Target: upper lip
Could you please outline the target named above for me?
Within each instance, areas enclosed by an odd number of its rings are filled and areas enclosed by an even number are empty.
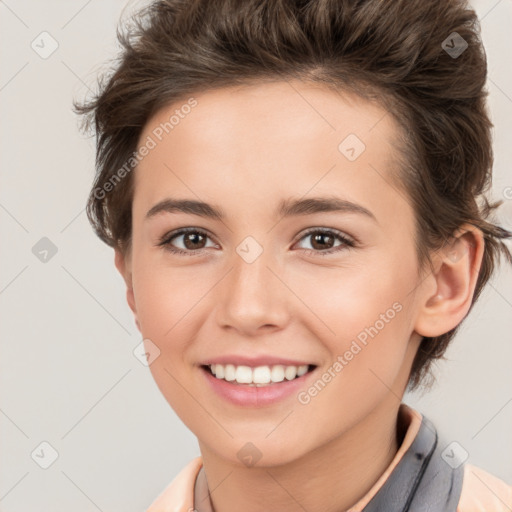
[[[199,364],[206,366],[214,364],[220,364],[224,365],[231,364],[235,366],[247,366],[251,367],[280,365],[287,366],[297,366],[312,365],[311,362],[300,361],[295,359],[285,358],[268,355],[263,355],[250,357],[241,355],[225,355],[207,359]]]

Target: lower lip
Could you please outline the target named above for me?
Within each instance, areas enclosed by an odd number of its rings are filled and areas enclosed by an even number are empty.
[[[208,369],[201,367],[201,370],[209,384],[215,392],[223,398],[232,403],[239,406],[262,407],[276,403],[286,398],[304,388],[305,382],[315,370],[310,371],[305,374],[290,381],[285,380],[281,382],[258,387],[245,384],[239,384],[216,378]]]

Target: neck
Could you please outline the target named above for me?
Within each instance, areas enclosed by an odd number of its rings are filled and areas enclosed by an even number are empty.
[[[348,509],[359,501],[368,492],[390,464],[398,449],[397,432],[397,420],[399,404],[395,395],[391,395],[359,423],[346,432],[307,454],[283,465],[268,467],[245,467],[220,457],[216,453],[200,443],[204,469],[210,491],[210,502],[214,512],[255,512],[265,510],[269,512],[286,510],[292,512],[337,512]],[[202,511],[200,504],[196,509]]]

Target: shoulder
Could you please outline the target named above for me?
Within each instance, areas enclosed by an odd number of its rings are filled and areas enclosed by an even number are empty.
[[[193,509],[194,497],[194,486],[197,475],[202,466],[202,457],[196,457],[187,464],[144,512],[189,512]]]
[[[457,512],[509,512],[512,508],[512,487],[497,477],[477,467],[470,464],[466,464],[464,470],[464,477],[461,495],[457,509]]]

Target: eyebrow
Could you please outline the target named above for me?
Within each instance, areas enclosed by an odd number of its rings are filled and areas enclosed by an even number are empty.
[[[277,213],[282,217],[307,215],[324,212],[356,213],[364,215],[372,219],[377,222],[375,215],[369,210],[362,205],[334,196],[303,199],[290,199],[282,201],[277,209]],[[200,201],[188,199],[175,199],[167,198],[154,205],[146,214],[146,220],[162,212],[173,213],[180,212],[199,216],[216,220],[222,220],[226,218],[225,214],[219,206],[213,205]]]

